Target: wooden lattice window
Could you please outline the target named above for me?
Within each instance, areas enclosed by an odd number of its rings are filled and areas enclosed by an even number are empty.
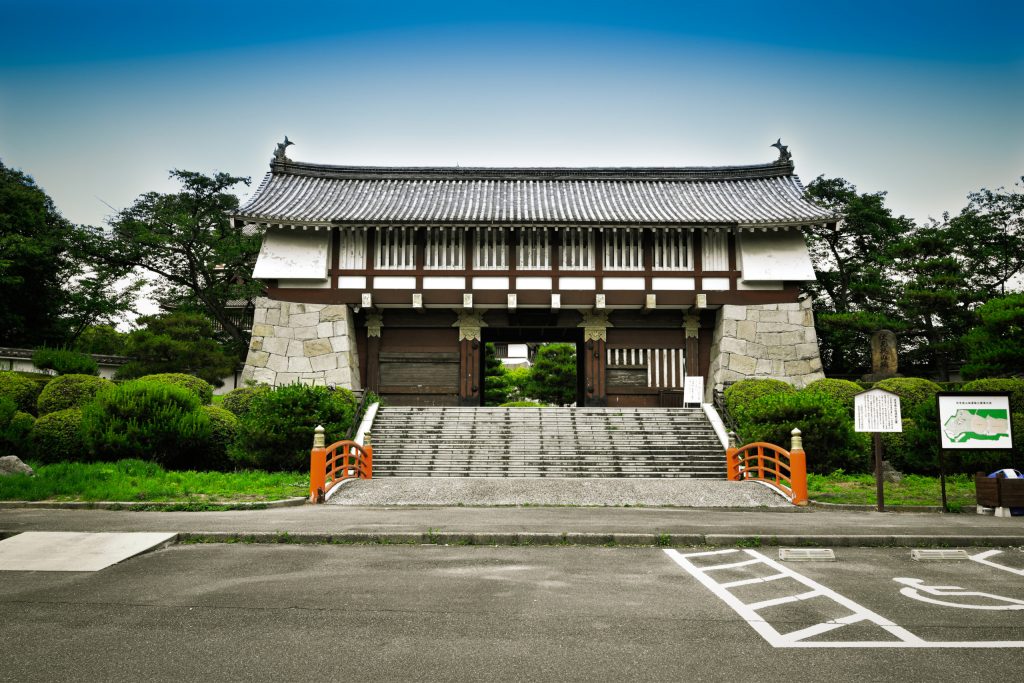
[[[654,250],[653,261],[655,270],[692,270],[692,261],[690,257],[692,236],[690,230],[668,228],[654,231],[653,240]]]
[[[728,232],[723,230],[708,230],[702,233],[702,271],[729,271]]]
[[[548,228],[524,228],[518,232],[519,243],[517,247],[517,267],[524,270],[546,270],[551,268],[550,236]]]
[[[415,241],[415,228],[404,226],[406,227],[384,227],[378,229],[375,250],[375,268],[383,270],[392,270],[413,269],[415,265],[416,250]]]
[[[474,268],[482,270],[503,270],[508,268],[508,231],[503,228],[481,227],[476,230],[474,250]]]
[[[604,231],[604,268],[608,270],[640,270],[644,269],[643,246],[643,230],[638,228],[630,228],[626,229],[613,229]]]
[[[567,270],[593,270],[595,265],[594,230],[590,228],[566,228],[561,231],[561,247],[559,251],[560,268]]]
[[[465,239],[465,232],[464,228],[442,227],[427,228],[425,251],[425,269],[437,269],[460,270],[465,267],[464,245]]]
[[[345,270],[363,270],[366,266],[366,229],[359,227],[344,227],[339,229],[339,268]]]

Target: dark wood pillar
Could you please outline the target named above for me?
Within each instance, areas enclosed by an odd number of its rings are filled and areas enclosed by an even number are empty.
[[[602,339],[589,339],[583,343],[585,384],[585,406],[599,407],[607,405],[606,370],[606,341]]]
[[[460,368],[459,401],[460,405],[469,406],[477,406],[481,405],[482,378],[480,378],[482,342],[476,339],[461,339],[460,344]]]
[[[689,312],[684,319],[685,351],[686,376],[701,376],[699,354],[699,346],[700,316],[695,312]]]
[[[378,311],[369,311],[366,319],[367,331],[367,351],[365,388],[379,394],[380,380],[380,366],[379,361],[381,342],[382,314]]]

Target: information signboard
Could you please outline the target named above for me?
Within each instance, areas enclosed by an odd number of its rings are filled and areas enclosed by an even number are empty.
[[[945,449],[1010,449],[1013,445],[1009,399],[1008,394],[995,394],[941,393],[937,396],[940,437],[940,448]]]
[[[856,432],[902,432],[901,404],[899,398],[896,394],[880,389],[873,389],[854,395],[855,427]]]
[[[704,380],[703,376],[687,376],[684,380],[684,404],[700,404],[703,402],[704,388]]]

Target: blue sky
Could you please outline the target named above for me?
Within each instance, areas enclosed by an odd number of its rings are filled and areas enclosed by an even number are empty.
[[[969,190],[1011,184],[1024,173],[1024,3],[1016,2],[659,2],[371,3],[333,2],[77,2],[0,0],[6,31],[0,46],[0,159],[33,175],[71,221],[97,224],[147,190],[169,191],[168,169],[220,170],[260,180],[276,142],[288,134],[295,159],[344,164],[399,165],[720,165],[768,162],[776,155],[769,145],[781,136],[790,147],[805,183],[820,174],[846,177],[864,191],[887,190],[893,210],[920,219],[961,208]]]

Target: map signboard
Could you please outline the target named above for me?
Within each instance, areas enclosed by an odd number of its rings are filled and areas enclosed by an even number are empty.
[[[953,394],[939,393],[938,398],[938,408],[941,444],[942,449],[1012,449],[1011,418],[1008,394]]]
[[[901,406],[899,397],[895,394],[881,389],[872,389],[867,391],[859,393],[854,396],[855,421],[855,431],[860,432],[902,432]]]

